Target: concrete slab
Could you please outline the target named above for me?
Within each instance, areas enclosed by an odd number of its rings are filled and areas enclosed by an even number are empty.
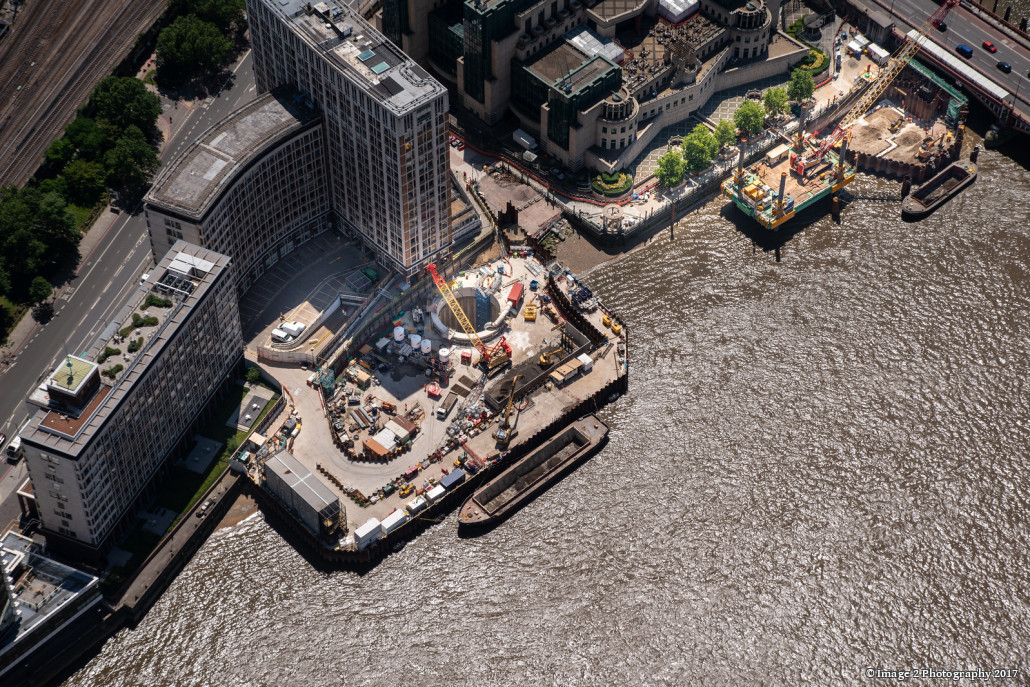
[[[160,536],[165,534],[177,515],[175,512],[164,508],[157,508],[159,509],[145,511],[139,516],[143,521],[143,530]]]
[[[132,553],[131,553],[115,546],[107,555],[107,561],[112,567],[117,568],[127,566],[132,557]]]
[[[196,444],[191,452],[182,463],[188,470],[198,473],[203,473],[208,467],[217,454],[223,443],[198,435]]]
[[[253,425],[266,405],[274,396],[274,392],[264,387],[258,386],[253,386],[248,391],[238,407],[224,424],[239,431],[249,430]]]

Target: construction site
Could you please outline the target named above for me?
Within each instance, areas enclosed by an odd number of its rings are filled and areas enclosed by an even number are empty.
[[[270,437],[255,436],[244,457],[251,477],[295,520],[309,525],[301,530],[327,559],[342,562],[373,559],[460,503],[466,491],[625,390],[627,375],[626,330],[616,314],[608,311],[591,291],[559,263],[544,264],[531,254],[520,252],[444,278],[431,266],[429,288],[412,308],[402,312],[339,366],[305,371],[293,366],[265,368],[287,388],[293,390],[293,413]]]
[[[776,231],[803,210],[833,195],[832,212],[837,219],[840,205],[835,194],[854,180],[856,169],[892,173],[921,182],[956,157],[961,149],[965,99],[956,91],[913,60],[927,34],[943,21],[957,0],[948,0],[927,19],[919,31],[899,48],[874,78],[865,79],[866,84],[844,108],[835,127],[827,135],[817,138],[818,132],[806,131],[806,108],[802,106],[797,131],[791,136],[781,133],[783,143],[770,150],[761,161],[744,168],[742,152],[733,176],[722,184],[722,194],[766,229]],[[900,100],[900,108],[890,99]]]

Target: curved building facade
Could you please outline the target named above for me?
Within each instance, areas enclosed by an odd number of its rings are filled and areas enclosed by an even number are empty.
[[[206,130],[195,143],[167,165],[145,198],[145,213],[155,260],[166,252],[179,239],[233,257],[236,294],[241,295],[265,271],[301,243],[331,226],[321,115],[287,92],[266,93]]]

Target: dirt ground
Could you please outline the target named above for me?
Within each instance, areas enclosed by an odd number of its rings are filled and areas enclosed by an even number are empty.
[[[253,498],[246,495],[239,495],[226,514],[215,528],[220,529],[233,526],[242,521],[257,511],[257,505]]]
[[[928,136],[939,137],[947,131],[947,127],[941,122],[936,122],[928,132],[916,123],[908,122],[896,133],[892,134],[889,130],[889,125],[903,115],[893,107],[881,107],[862,118],[854,125],[851,149],[871,155],[878,155],[889,148],[894,147],[883,155],[887,158],[908,163],[917,163],[916,154],[923,140]]]

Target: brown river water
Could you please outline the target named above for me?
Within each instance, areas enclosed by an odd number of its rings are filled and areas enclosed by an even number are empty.
[[[840,226],[816,214],[782,247],[780,263],[737,229],[746,221],[720,199],[712,201],[649,244],[592,272],[587,281],[627,322],[631,336],[630,392],[601,413],[613,431],[607,448],[495,531],[475,539],[458,539],[455,513],[365,574],[318,571],[259,516],[214,534],[136,629],[121,631],[66,684],[88,686],[441,685],[862,685],[897,681],[866,676],[868,670],[1021,670],[1019,676],[989,681],[1030,685],[1030,425],[1027,378],[1030,367],[1030,171],[995,151],[980,156],[980,178],[970,189],[921,224],[900,221],[899,183],[860,175]]]

